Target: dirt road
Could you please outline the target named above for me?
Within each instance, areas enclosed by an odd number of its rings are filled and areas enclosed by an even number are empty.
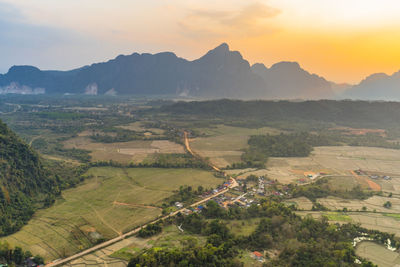
[[[74,260],[94,252],[98,250],[109,246],[117,242],[121,241],[130,236],[134,235],[139,232],[142,228],[147,226],[147,225],[156,223],[160,221],[176,215],[186,209],[186,207],[178,210],[174,212],[162,217],[155,220],[151,222],[119,236],[78,253],[69,257],[63,259],[57,260],[47,264],[46,267],[60,266]],[[227,192],[231,188],[238,186],[238,184],[234,178],[227,175],[223,172],[217,167],[210,164],[213,169],[222,173],[227,177],[229,177],[231,181],[229,187],[214,194],[197,202],[190,205],[190,207],[195,207],[217,196]],[[187,132],[184,132],[184,136],[185,146],[188,152],[194,156],[200,158],[198,155],[193,152],[190,146],[188,137]]]

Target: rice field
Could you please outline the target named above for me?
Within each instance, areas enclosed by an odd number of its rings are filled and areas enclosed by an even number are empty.
[[[83,136],[79,136],[63,142],[65,148],[74,148],[83,149],[91,151],[92,161],[107,161],[112,159],[114,161],[123,163],[140,162],[147,158],[155,153],[185,153],[183,146],[167,140],[131,141],[127,142],[107,143],[97,143],[92,141],[89,137]]]
[[[367,211],[373,211],[385,213],[400,213],[400,199],[380,196],[374,196],[365,200],[351,199],[344,199],[333,197],[321,198],[317,200],[321,204],[332,210],[341,210],[346,207],[348,210],[357,211],[357,210],[361,211],[363,207],[367,207]],[[389,209],[384,207],[383,204],[388,201],[392,202],[392,207]]]
[[[206,128],[196,129],[197,131],[206,135],[206,137],[199,137],[192,140],[191,143],[192,149],[196,151],[200,156],[210,158],[211,162],[220,167],[224,167],[233,163],[240,161],[240,157],[243,152],[242,150],[247,147],[247,141],[251,135],[270,134],[277,134],[281,132],[279,130],[267,127],[252,129],[222,125],[219,125],[214,128]]]
[[[315,218],[321,218],[324,214],[331,222],[346,223],[359,223],[363,227],[370,229],[394,234],[398,237],[400,237],[400,219],[396,217],[400,214],[398,214],[391,216],[385,213],[371,212],[345,212],[347,213],[339,212],[332,212],[310,211],[296,211],[297,215],[304,216],[310,215]]]
[[[100,167],[90,169],[87,174],[88,178],[78,187],[63,191],[62,198],[58,199],[54,205],[49,208],[37,211],[32,219],[19,232],[1,239],[20,246],[24,249],[29,250],[34,254],[40,254],[47,260],[52,260],[74,254],[78,251],[89,247],[98,240],[102,238],[109,239],[154,219],[161,214],[160,206],[165,198],[170,196],[182,185],[189,185],[195,187],[201,185],[207,188],[214,187],[223,181],[217,178],[210,172],[201,170],[189,169],[125,168]]]
[[[365,241],[358,244],[356,248],[356,255],[365,258],[369,260],[380,267],[385,267],[400,266],[400,254],[396,252],[392,252],[382,245],[369,241]]]
[[[359,183],[366,188],[380,189],[395,193],[400,191],[400,161],[400,150],[365,147],[335,146],[330,147],[316,147],[309,157],[275,158],[269,158],[266,170],[256,170],[255,174],[267,175],[270,179],[275,179],[282,183],[287,183],[296,182],[302,178],[306,178],[305,173],[311,172],[316,173],[324,173],[320,176],[333,176],[340,177],[342,183],[345,179],[343,177],[350,178],[346,183],[353,183],[355,176],[350,172],[358,169],[390,175],[393,179],[389,181],[379,180],[372,180],[363,176]],[[243,170],[231,170],[230,174],[239,174]],[[252,174],[252,172],[248,172],[244,175]]]

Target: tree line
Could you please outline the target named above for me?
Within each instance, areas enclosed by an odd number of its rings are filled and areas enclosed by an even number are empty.
[[[353,238],[360,236],[364,233],[373,238],[376,242],[383,243],[389,238],[395,247],[399,247],[399,242],[393,235],[365,229],[353,224],[330,224],[324,216],[320,221],[309,216],[302,218],[294,213],[292,209],[281,203],[270,200],[263,200],[258,205],[254,204],[249,208],[230,207],[227,211],[213,201],[209,201],[201,213],[195,213],[185,216],[179,214],[169,222],[165,221],[164,224],[171,223],[180,224],[185,231],[190,233],[194,236],[199,235],[206,237],[206,241],[203,245],[195,238],[184,241],[181,246],[175,247],[152,248],[136,255],[131,259],[128,266],[243,266],[240,256],[242,251],[256,251],[274,250],[279,251],[279,255],[273,259],[265,255],[268,260],[263,265],[265,266],[355,266],[356,257],[352,244]],[[259,218],[259,222],[254,231],[247,235],[239,235],[232,232],[227,225],[227,221],[246,218]],[[360,258],[361,266],[374,266],[373,264]]]

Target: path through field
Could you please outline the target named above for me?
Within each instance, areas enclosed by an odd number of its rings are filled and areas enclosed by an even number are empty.
[[[143,227],[174,216],[180,212],[184,211],[187,208],[182,208],[168,215],[164,216],[124,234],[121,234],[117,237],[80,252],[64,259],[57,260],[47,264],[46,267],[61,266],[112,266],[119,267],[126,266],[126,262],[120,260],[116,260],[109,257],[112,253],[128,245],[127,240],[132,236],[138,233]],[[229,176],[216,167],[210,164],[210,167],[217,171],[222,172],[226,176],[230,178],[231,182],[229,188],[222,190],[217,193],[210,196],[190,205],[190,207],[195,207],[217,196],[226,193],[231,188],[237,187],[238,184],[234,178]],[[190,146],[189,140],[186,132],[184,132],[184,140],[187,151],[194,156],[200,158],[198,155],[193,152]],[[111,249],[113,245],[119,248],[117,249]]]
[[[350,171],[353,176],[358,180],[361,185],[365,184],[369,186],[373,191],[381,191],[381,186],[376,183],[372,181],[366,177],[361,176],[357,174],[353,171]]]
[[[145,205],[139,204],[135,204],[123,203],[115,201],[114,200],[113,205],[129,206],[134,207],[139,207],[151,209],[157,209],[162,210],[162,209],[158,207]]]

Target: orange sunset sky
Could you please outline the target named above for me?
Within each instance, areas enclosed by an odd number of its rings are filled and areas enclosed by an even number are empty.
[[[227,42],[233,50],[238,50],[251,63],[262,62],[268,67],[272,64],[283,60],[298,61],[304,69],[336,82],[357,83],[368,75],[377,72],[383,72],[390,74],[400,69],[400,1],[388,0],[236,0],[229,1],[215,0],[148,0],[144,1],[128,0],[0,0],[0,73],[4,73],[11,65],[22,64],[34,65],[44,69],[69,69],[113,58],[119,54],[130,54],[134,52],[151,52],[171,51],[182,57],[189,59],[196,59],[222,42]]]

